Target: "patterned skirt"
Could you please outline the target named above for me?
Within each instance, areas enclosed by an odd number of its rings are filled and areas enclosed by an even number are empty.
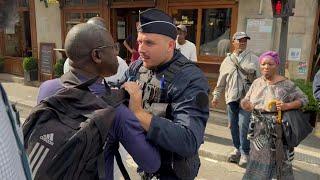
[[[268,180],[277,178],[276,154],[275,141],[276,136],[275,131],[275,121],[276,117],[272,114],[262,114],[257,115],[252,113],[251,121],[249,126],[248,139],[250,139],[250,148],[249,160],[247,165],[245,174],[242,180]],[[289,150],[284,144],[283,147],[284,157],[282,161],[281,176],[280,180],[294,180],[293,174],[292,163],[294,153],[293,150]]]

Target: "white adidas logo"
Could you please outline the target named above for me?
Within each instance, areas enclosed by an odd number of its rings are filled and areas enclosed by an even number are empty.
[[[54,146],[52,145],[54,145],[53,140],[53,138],[54,134],[52,133],[48,134],[47,134],[40,136],[40,139],[44,141],[50,145]]]

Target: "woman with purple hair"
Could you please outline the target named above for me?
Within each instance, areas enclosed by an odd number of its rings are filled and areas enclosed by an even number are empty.
[[[280,127],[277,123],[277,112],[293,109],[297,109],[308,103],[307,97],[299,88],[295,86],[293,82],[278,74],[278,70],[280,62],[278,53],[273,51],[268,51],[259,56],[260,69],[262,76],[254,81],[245,97],[241,102],[241,107],[247,111],[252,111],[252,116],[249,127],[248,134],[248,138],[250,141],[251,150],[249,156],[249,161],[246,168],[246,172],[243,179],[247,180],[266,179],[270,179],[274,178],[281,179],[294,179],[293,174],[292,166],[291,162],[294,154],[293,149],[288,148],[279,137],[282,132]]]

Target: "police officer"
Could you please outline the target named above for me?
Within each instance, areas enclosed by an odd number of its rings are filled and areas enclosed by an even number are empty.
[[[209,114],[208,99],[209,86],[207,79],[199,68],[192,62],[175,49],[175,41],[177,34],[177,30],[170,16],[163,12],[157,9],[149,9],[140,13],[140,25],[138,28],[138,38],[140,58],[131,65],[125,75],[126,82],[123,86],[130,96],[129,107],[134,113],[147,133],[147,139],[154,143],[160,147],[161,161],[161,167],[158,173],[159,179],[193,179],[197,176],[200,165],[200,161],[198,153],[199,148],[203,141],[205,128]]]

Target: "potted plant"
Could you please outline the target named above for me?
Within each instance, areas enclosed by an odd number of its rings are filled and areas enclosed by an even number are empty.
[[[2,56],[0,56],[0,72],[3,72],[4,70],[4,57]]]
[[[314,97],[313,95],[312,82],[303,80],[301,79],[296,79],[298,80],[294,80],[295,85],[297,86],[307,95],[309,103],[301,108],[305,112],[309,112],[311,115],[310,120],[310,122],[314,128],[317,118],[317,113],[320,112],[320,108],[319,103]]]
[[[54,66],[54,76],[58,78],[62,76],[63,74],[63,70],[65,59],[59,59]]]
[[[38,79],[38,69],[37,60],[33,57],[26,57],[24,58],[23,59],[23,65],[24,73],[24,77],[26,81],[34,81]]]

